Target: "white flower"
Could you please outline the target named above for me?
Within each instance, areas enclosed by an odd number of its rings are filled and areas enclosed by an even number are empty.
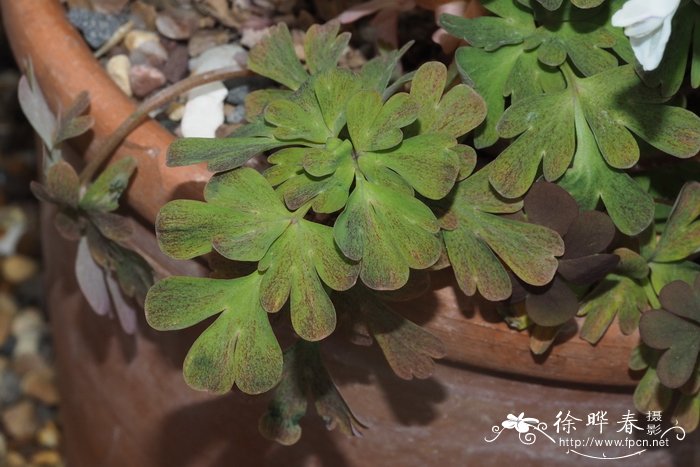
[[[630,42],[636,56],[645,71],[651,71],[658,67],[664,55],[664,51],[671,34],[672,24],[672,19],[680,4],[680,0],[628,0],[621,9],[612,16],[612,26],[623,27],[626,35],[630,38]]]
[[[520,433],[525,433],[529,432],[530,427],[538,424],[540,420],[533,418],[528,418],[524,417],[524,412],[519,414],[517,417],[512,414],[507,414],[507,420],[502,422],[502,426],[506,429],[515,429]]]

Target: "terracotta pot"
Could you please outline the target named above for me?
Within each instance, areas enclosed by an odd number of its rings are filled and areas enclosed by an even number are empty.
[[[93,314],[77,289],[73,271],[74,245],[62,240],[50,223],[51,208],[45,207],[43,231],[48,299],[59,370],[67,454],[70,466],[152,466],[309,465],[499,465],[516,459],[523,465],[580,464],[584,459],[541,439],[533,446],[522,445],[515,432],[505,434],[491,444],[483,440],[510,413],[540,418],[551,425],[559,409],[585,419],[585,413],[606,409],[612,420],[633,409],[630,393],[634,381],[626,369],[628,356],[637,339],[620,335],[616,325],[595,348],[574,336],[556,347],[546,359],[534,358],[528,350],[528,335],[508,330],[488,308],[461,295],[448,274],[438,274],[431,294],[398,310],[443,338],[449,352],[430,380],[406,382],[395,377],[376,350],[331,342],[324,353],[335,379],[356,413],[371,427],[363,439],[347,438],[336,431],[327,432],[315,415],[307,416],[302,424],[305,432],[300,443],[288,449],[266,441],[257,433],[257,420],[267,402],[264,397],[249,397],[235,391],[221,398],[187,388],[181,376],[181,360],[202,328],[178,333],[159,333],[150,329],[142,318],[137,335],[126,338],[114,323]],[[64,108],[80,91],[88,90],[92,99],[90,111],[97,121],[92,133],[75,144],[77,153],[89,156],[134,109],[136,105],[113,84],[68,22],[58,0],[0,0],[5,27],[19,64],[31,60],[40,85],[53,109]],[[164,166],[165,150],[173,137],[152,120],[140,126],[120,147],[114,157],[135,156],[139,161],[138,171],[127,195],[128,207],[144,225],[143,234],[136,236],[137,246],[167,273],[205,273],[197,263],[168,261],[157,249],[151,227],[159,208],[173,197],[198,197],[209,174],[201,167],[172,169]],[[651,451],[636,459],[636,465],[666,465],[698,457],[697,442],[687,439],[673,449]]]

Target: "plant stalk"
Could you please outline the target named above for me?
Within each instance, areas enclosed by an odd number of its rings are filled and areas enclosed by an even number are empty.
[[[80,182],[84,184],[90,181],[99,169],[109,158],[126,137],[140,125],[149,115],[153,111],[168,103],[182,94],[196,87],[213,82],[243,77],[252,76],[253,72],[228,67],[191,76],[162,90],[140,104],[136,110],[132,113],[98,149],[94,156],[89,159],[89,161],[80,174]]]

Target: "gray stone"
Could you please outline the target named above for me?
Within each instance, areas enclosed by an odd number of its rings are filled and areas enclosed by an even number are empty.
[[[71,23],[82,32],[83,36],[86,41],[92,48],[96,49],[103,45],[116,31],[121,26],[128,20],[128,15],[123,14],[117,15],[111,15],[80,8],[73,8],[68,13],[68,18]]]
[[[236,124],[243,123],[245,119],[245,110],[244,106],[240,105],[234,108],[231,112],[227,113],[226,118],[226,122],[229,124]]]
[[[21,383],[20,379],[16,373],[8,368],[0,369],[0,406],[7,406],[18,401],[22,397]]]
[[[246,96],[252,91],[251,86],[247,84],[237,86],[229,90],[226,100],[227,103],[238,106],[244,104]]]
[[[130,58],[132,65],[146,64],[151,66],[160,68],[165,64],[168,59],[168,53],[159,41],[146,41],[133,50],[131,51]]]
[[[157,15],[155,22],[158,31],[164,36],[170,39],[177,40],[184,40],[189,38],[198,27],[199,19],[198,15],[193,12],[188,12],[184,10],[173,10],[170,12],[164,12]]]
[[[187,75],[188,69],[189,55],[186,46],[176,46],[171,49],[169,55],[168,60],[162,68],[163,73],[169,82],[174,83],[179,81]]]

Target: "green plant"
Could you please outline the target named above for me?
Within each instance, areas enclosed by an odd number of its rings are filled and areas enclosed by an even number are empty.
[[[616,232],[614,225],[605,213],[598,211],[581,211],[576,202],[567,192],[555,184],[541,181],[533,185],[524,200],[523,213],[529,222],[546,226],[557,232],[564,239],[565,253],[558,260],[557,274],[547,286],[535,287],[513,278],[514,291],[507,301],[513,305],[522,304],[527,316],[518,318],[506,317],[513,327],[522,329],[529,327],[532,331],[530,350],[536,354],[541,354],[548,350],[562,327],[569,322],[579,311],[581,295],[615,268],[621,258],[617,254],[606,253],[614,239]]]
[[[476,139],[477,147],[489,147],[500,138],[517,138],[497,157],[490,182],[499,193],[507,197],[522,196],[541,172],[547,181],[556,181],[570,192],[584,209],[595,209],[600,199],[621,233],[637,235],[648,226],[653,217],[653,199],[623,171],[639,162],[640,151],[637,137],[659,150],[680,158],[692,157],[700,148],[700,119],[688,110],[663,104],[669,99],[654,89],[647,87],[629,63],[633,63],[627,40],[609,24],[610,11],[622,2],[612,1],[598,8],[580,9],[567,5],[553,12],[535,5],[526,6],[513,0],[484,1],[484,6],[498,16],[473,19],[443,17],[443,27],[452,33],[469,41],[473,46],[458,50],[456,59],[462,73],[489,102],[489,114]],[[504,96],[510,96],[512,105],[504,112]]]
[[[686,93],[698,85],[697,62],[693,59],[688,73],[688,49],[700,10],[697,2],[683,1],[674,19],[671,43],[657,71],[645,72],[637,62],[621,29],[611,27],[611,16],[622,7],[623,1],[556,1],[486,0],[481,3],[494,15],[475,19],[442,16],[442,27],[471,44],[458,50],[455,59],[464,79],[483,95],[489,108],[485,122],[476,131],[475,146],[486,149],[505,139],[487,180],[495,191],[508,198],[526,195],[524,212],[529,220],[555,228],[564,238],[567,250],[559,260],[558,279],[573,271],[563,265],[575,252],[563,227],[573,221],[565,212],[577,209],[574,204],[532,182],[541,177],[560,186],[573,196],[579,207],[597,218],[603,207],[619,232],[615,235],[608,227],[589,225],[590,245],[597,245],[595,258],[584,258],[574,273],[583,274],[586,265],[593,266],[592,280],[562,288],[560,278],[540,289],[525,285],[516,288],[509,303],[525,300],[525,314],[511,306],[503,308],[507,321],[518,329],[530,329],[532,352],[541,353],[551,345],[560,326],[574,314],[584,317],[579,336],[594,344],[601,339],[616,316],[622,333],[630,334],[639,330],[645,344],[632,355],[629,368],[645,372],[634,396],[638,410],[671,410],[688,430],[697,427],[700,414],[696,368],[697,320],[679,308],[688,309],[700,269],[695,259],[700,249],[698,163],[667,160],[660,152],[686,160],[700,151],[700,120],[694,112],[683,108]],[[541,198],[544,205],[558,207],[556,215],[542,216],[532,198]],[[680,402],[672,407],[673,390],[680,392]],[[620,259],[603,267],[606,256]],[[671,333],[680,340],[671,344]],[[547,306],[538,306],[536,296]]]
[[[551,229],[501,216],[518,211],[522,202],[503,199],[488,188],[489,166],[474,173],[476,152],[457,140],[481,123],[486,113],[485,103],[468,85],[447,83],[447,67],[431,61],[389,87],[391,76],[404,50],[374,58],[357,74],[335,65],[350,36],[338,33],[338,24],[311,27],[305,39],[306,68],[296,59],[287,27],[280,24],[250,54],[249,68],[289,88],[255,91],[246,102],[249,123],[225,139],[183,139],[172,144],[167,158],[170,166],[207,162],[214,175],[204,191],[205,201],[176,200],[161,208],[156,227],[161,250],[175,258],[188,259],[215,251],[231,261],[254,263],[249,274],[227,279],[172,277],[155,284],[146,300],[146,318],[155,329],[170,330],[185,328],[219,313],[218,317],[193,345],[184,363],[185,378],[194,388],[225,392],[235,385],[246,393],[262,393],[279,384],[272,407],[261,423],[264,433],[287,444],[299,438],[296,421],[307,410],[303,395],[316,400],[317,409],[323,414],[327,394],[313,388],[333,388],[321,366],[317,345],[307,344],[327,338],[336,328],[337,302],[372,334],[397,374],[405,378],[430,376],[433,359],[444,355],[441,343],[426,331],[399,316],[384,304],[382,296],[407,286],[411,275],[449,260],[463,290],[471,296],[479,291],[490,299],[506,299],[512,291],[505,264],[525,282],[539,286],[550,282],[563,249],[562,239]],[[270,325],[270,314],[280,311],[288,303],[293,328],[300,341],[284,355]],[[272,149],[264,175],[243,166],[252,156]],[[410,93],[399,90],[410,81]]]
[[[114,213],[136,167],[135,159],[126,158],[111,164],[92,182],[82,183],[78,173],[64,158],[62,145],[68,140],[87,132],[93,124],[92,117],[82,115],[89,106],[89,96],[83,92],[57,120],[49,108],[30,68],[28,75],[21,78],[18,90],[20,103],[25,114],[43,142],[43,167],[46,180],[44,184],[33,182],[31,188],[37,198],[56,207],[54,226],[64,238],[79,241],[75,269],[78,282],[88,302],[96,313],[102,315],[115,315],[126,333],[135,333],[137,323],[137,308],[132,301],[136,301],[139,306],[144,302],[147,291],[153,283],[153,272],[149,264],[127,244],[133,230],[130,219]]]
[[[171,200],[159,213],[155,228],[161,251],[178,260],[207,256],[213,269],[212,277],[168,277],[152,285],[145,299],[146,320],[154,329],[171,331],[209,322],[184,359],[184,379],[195,389],[224,393],[235,387],[248,394],[273,393],[258,426],[263,435],[286,445],[298,441],[310,401],[327,425],[358,436],[365,426],[346,403],[323,360],[324,340],[347,322],[357,343],[376,344],[399,378],[428,378],[446,350],[439,338],[397,313],[402,303],[428,291],[431,270],[451,267],[461,291],[497,302],[508,325],[530,332],[530,351],[542,355],[554,345],[560,330],[578,320],[581,338],[596,345],[616,318],[623,335],[639,331],[642,343],[630,356],[629,368],[643,373],[633,399],[638,410],[670,410],[683,426],[694,430],[700,421],[700,267],[696,261],[700,246],[700,164],[692,158],[700,151],[700,117],[684,107],[700,81],[697,60],[686,55],[694,47],[700,8],[697,1],[684,0],[674,21],[673,45],[655,72],[644,72],[623,32],[610,22],[624,0],[483,0],[491,15],[474,19],[442,16],[442,27],[470,44],[457,50],[456,63],[464,83],[458,83],[443,64],[429,61],[411,73],[397,77],[399,63],[408,46],[372,59],[357,73],[336,64],[351,38],[335,23],[310,27],[303,42],[305,61],[298,60],[288,27],[279,24],[250,52],[249,69],[280,85],[251,93],[246,100],[247,123],[224,139],[181,139],[171,145],[166,162],[173,167],[206,162],[213,175],[204,189],[204,200]],[[89,129],[84,95],[55,123],[31,78],[19,88],[24,109],[48,147],[46,183],[32,187],[39,197],[58,206],[57,225],[64,235],[80,240],[77,274],[90,303],[101,312],[105,301],[94,295],[91,277],[116,277],[127,296],[141,298],[152,278],[147,264],[124,244],[129,233],[123,218],[113,213],[136,165],[128,158],[112,164],[90,184],[94,174],[123,136],[162,98],[155,99],[126,123],[80,176],[61,158],[60,143]],[[487,163],[480,163],[474,147],[495,157]],[[247,165],[267,166],[263,174]]]

